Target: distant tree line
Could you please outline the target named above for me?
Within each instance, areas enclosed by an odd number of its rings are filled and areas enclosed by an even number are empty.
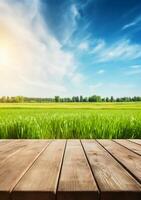
[[[85,97],[81,96],[65,97],[56,96],[52,98],[41,98],[29,97],[17,96],[13,97],[5,96],[0,97],[0,103],[33,103],[38,103],[55,102],[132,102],[141,101],[141,97],[140,96],[128,97],[124,97],[114,98],[113,96],[109,97],[106,97],[104,98],[100,96],[94,95],[93,96]]]

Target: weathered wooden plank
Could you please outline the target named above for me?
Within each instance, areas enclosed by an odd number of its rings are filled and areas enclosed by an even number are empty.
[[[7,143],[12,141],[14,139],[0,139],[0,144],[4,142],[6,142]]]
[[[14,141],[12,140],[5,140],[7,139],[3,140],[5,139],[0,139],[0,148],[4,146],[4,145],[8,145],[10,143]]]
[[[140,155],[141,155],[141,146],[135,143],[131,142],[128,140],[120,139],[116,139],[118,140],[113,140],[116,142],[124,146],[130,150]]]
[[[74,200],[78,199],[83,200],[94,200],[98,199],[98,189],[95,181],[91,171],[84,153],[83,149],[79,140],[68,140],[64,158],[64,160],[60,177],[58,189],[57,194],[57,200]]]
[[[18,152],[19,151],[23,148],[27,146],[27,140],[26,142],[22,140],[10,140],[12,141],[7,141],[5,144],[5,141],[1,147],[0,145],[0,165],[4,162],[11,156]]]
[[[113,158],[102,146],[95,141],[93,140],[82,140],[82,143],[84,147],[87,156],[97,182],[101,192],[100,199],[103,200],[132,200],[132,199],[136,200],[140,199],[141,195],[141,188],[137,181]],[[133,191],[132,192],[132,193],[129,192]]]
[[[105,147],[105,149],[106,149],[127,169],[131,172],[134,177],[136,177],[136,178],[141,184],[141,160],[140,156],[136,154],[124,147],[123,147],[120,145],[110,140],[98,140],[99,143]]]
[[[42,150],[48,145],[49,141],[26,141],[25,144],[26,146],[19,151],[15,154],[14,154],[10,157],[4,162],[0,165],[0,200],[8,200],[9,198],[9,193],[10,191],[15,185],[23,175],[37,157]]]
[[[9,139],[0,139],[0,145],[4,142],[5,143],[7,143],[13,140]]]
[[[40,156],[28,171],[22,178],[19,182],[14,189],[12,193],[12,199],[15,200],[54,200],[58,182],[59,175],[63,158],[64,151],[65,149],[65,145],[66,141],[64,140],[54,140],[48,147]]]
[[[129,139],[130,141],[138,144],[141,145],[141,139]]]

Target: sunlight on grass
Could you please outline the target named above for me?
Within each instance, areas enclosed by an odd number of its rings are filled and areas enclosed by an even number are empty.
[[[22,108],[21,105],[20,109],[16,108],[11,108],[7,107],[3,108],[0,108],[0,138],[141,138],[141,110],[132,108],[126,108],[127,106],[126,104],[125,109],[120,109],[113,105],[113,109],[106,108],[104,109],[84,109],[86,105],[85,104],[84,108],[70,109],[61,108],[55,109],[39,108],[36,104],[36,108],[32,107],[32,106],[25,109],[25,103]],[[60,104],[56,104],[57,106],[61,106]]]

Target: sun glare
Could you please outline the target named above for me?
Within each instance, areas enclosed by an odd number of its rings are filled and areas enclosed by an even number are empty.
[[[4,48],[0,47],[0,65],[7,65],[10,61],[9,52],[7,48]]]

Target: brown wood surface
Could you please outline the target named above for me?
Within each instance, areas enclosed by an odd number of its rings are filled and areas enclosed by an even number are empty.
[[[23,148],[15,154],[14,154],[10,157],[4,162],[0,165],[0,200],[8,200],[9,198],[9,193],[13,188],[18,181],[23,175],[33,162],[41,151],[46,147],[49,142],[47,141],[26,141],[25,143],[25,147]]]
[[[7,141],[5,144],[5,142],[3,143],[2,141],[2,146],[0,143],[0,165],[13,155],[17,153],[19,151],[27,146],[27,142],[20,140],[16,140],[14,141]]]
[[[120,144],[132,151],[140,155],[141,155],[141,149],[140,145],[139,145],[136,143],[134,143],[128,140],[120,139],[116,139],[118,140],[113,140]]]
[[[51,200],[55,199],[55,195],[57,187],[60,170],[64,152],[66,140],[56,140],[51,143],[35,162],[34,164],[23,177],[19,182],[14,189],[12,196],[12,200]]]
[[[131,199],[138,200],[140,196],[141,188],[140,186],[134,178],[116,161],[102,146],[95,141],[93,140],[82,140],[82,142],[93,172],[99,186],[101,193],[101,200],[118,200],[120,199],[129,200]],[[130,191],[132,191],[133,192],[129,195]]]
[[[130,141],[138,144],[141,145],[141,139],[130,139]]]
[[[124,147],[119,144],[116,143],[116,142],[109,140],[98,140],[98,142],[106,148],[120,163],[135,176],[137,180],[141,183],[141,158],[140,156],[136,154]]]
[[[64,159],[60,177],[57,195],[57,199],[60,200],[73,200],[77,199],[86,200],[97,200],[98,198],[98,189],[95,181],[87,161],[84,153],[83,149],[79,140],[69,140],[67,143]]]
[[[9,139],[5,140],[1,140],[0,138],[0,150],[4,145],[6,149],[6,146],[13,142],[17,141],[15,140],[7,140]]]
[[[141,150],[140,139],[136,140],[69,140],[0,140],[0,200],[120,200],[141,200],[141,158],[140,154]]]

